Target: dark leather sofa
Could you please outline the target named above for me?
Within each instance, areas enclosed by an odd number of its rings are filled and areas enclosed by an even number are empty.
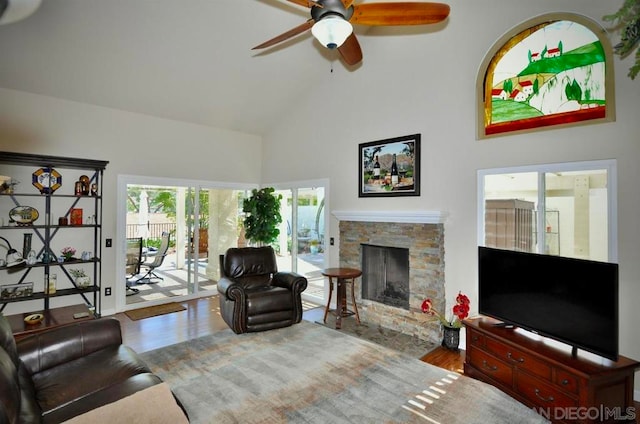
[[[307,288],[307,279],[299,274],[290,272],[278,272],[275,253],[271,246],[259,247],[231,248],[225,254],[220,256],[221,277],[217,285],[219,293],[221,315],[224,320],[235,333],[241,333],[262,331],[289,326],[300,322],[302,318],[301,293]]]
[[[6,317],[0,316],[0,423],[59,423],[104,405],[111,403],[162,382],[160,378],[153,374],[133,350],[122,344],[120,324],[116,319],[107,318],[85,321],[35,334],[15,341]]]

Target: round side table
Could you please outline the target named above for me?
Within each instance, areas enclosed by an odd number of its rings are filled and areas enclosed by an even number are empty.
[[[328,268],[321,271],[322,275],[329,278],[329,298],[325,309],[323,321],[326,323],[327,315],[330,309],[330,304],[333,291],[333,279],[335,278],[337,282],[337,293],[336,308],[335,312],[336,320],[335,328],[340,330],[343,317],[355,315],[357,323],[360,324],[360,320],[357,308],[355,296],[355,278],[360,277],[363,271],[353,268]],[[353,307],[353,311],[347,310],[346,288],[346,284],[350,284]]]

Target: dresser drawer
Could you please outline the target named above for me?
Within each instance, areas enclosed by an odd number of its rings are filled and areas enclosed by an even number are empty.
[[[577,400],[568,393],[563,391],[552,385],[526,373],[516,371],[516,391],[531,402],[545,408],[563,408],[574,407],[578,404]]]
[[[554,381],[563,391],[567,391],[573,393],[578,393],[579,381],[577,376],[561,369],[557,369],[555,376]]]
[[[488,337],[485,341],[486,350],[503,360],[507,363],[516,366],[546,379],[551,380],[551,367],[545,362],[540,360],[535,357],[515,348]]]
[[[470,362],[473,367],[477,369],[485,375],[501,383],[510,387],[513,385],[513,371],[512,367],[490,355],[482,351],[475,349],[470,359]]]
[[[478,332],[471,330],[467,329],[468,333],[468,341],[470,345],[478,347],[484,347],[484,343],[485,337],[484,335]]]

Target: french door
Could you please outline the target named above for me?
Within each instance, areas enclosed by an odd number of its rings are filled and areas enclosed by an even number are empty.
[[[328,227],[328,181],[323,180],[298,183],[290,183],[286,185],[276,185],[276,194],[282,194],[281,211],[282,221],[280,231],[280,235],[276,248],[278,255],[278,266],[279,270],[296,272],[306,277],[309,285],[302,295],[303,299],[313,303],[321,305],[325,304],[329,287],[325,287],[324,278],[321,274],[321,270],[327,267],[328,261],[327,253],[328,239],[326,231]]]
[[[123,247],[126,239],[143,238],[143,258],[145,263],[151,262],[157,254],[162,232],[170,233],[170,248],[160,266],[155,269],[156,278],[144,279],[145,267],[144,262],[138,274],[123,276],[129,287],[118,296],[117,307],[120,310],[173,301],[177,298],[191,298],[210,295],[215,292],[219,275],[218,258],[227,248],[237,246],[239,233],[238,220],[242,202],[250,186],[236,188],[223,183],[204,183],[132,176],[122,176],[118,178],[119,204],[119,232],[122,236]]]

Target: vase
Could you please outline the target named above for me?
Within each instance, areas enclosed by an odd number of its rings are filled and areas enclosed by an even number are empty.
[[[458,350],[460,338],[460,328],[455,327],[443,326],[443,335],[442,346],[448,349],[456,351]]]
[[[91,282],[90,277],[86,276],[82,277],[76,277],[75,279],[75,283],[77,287],[81,289],[85,289],[89,286]]]

